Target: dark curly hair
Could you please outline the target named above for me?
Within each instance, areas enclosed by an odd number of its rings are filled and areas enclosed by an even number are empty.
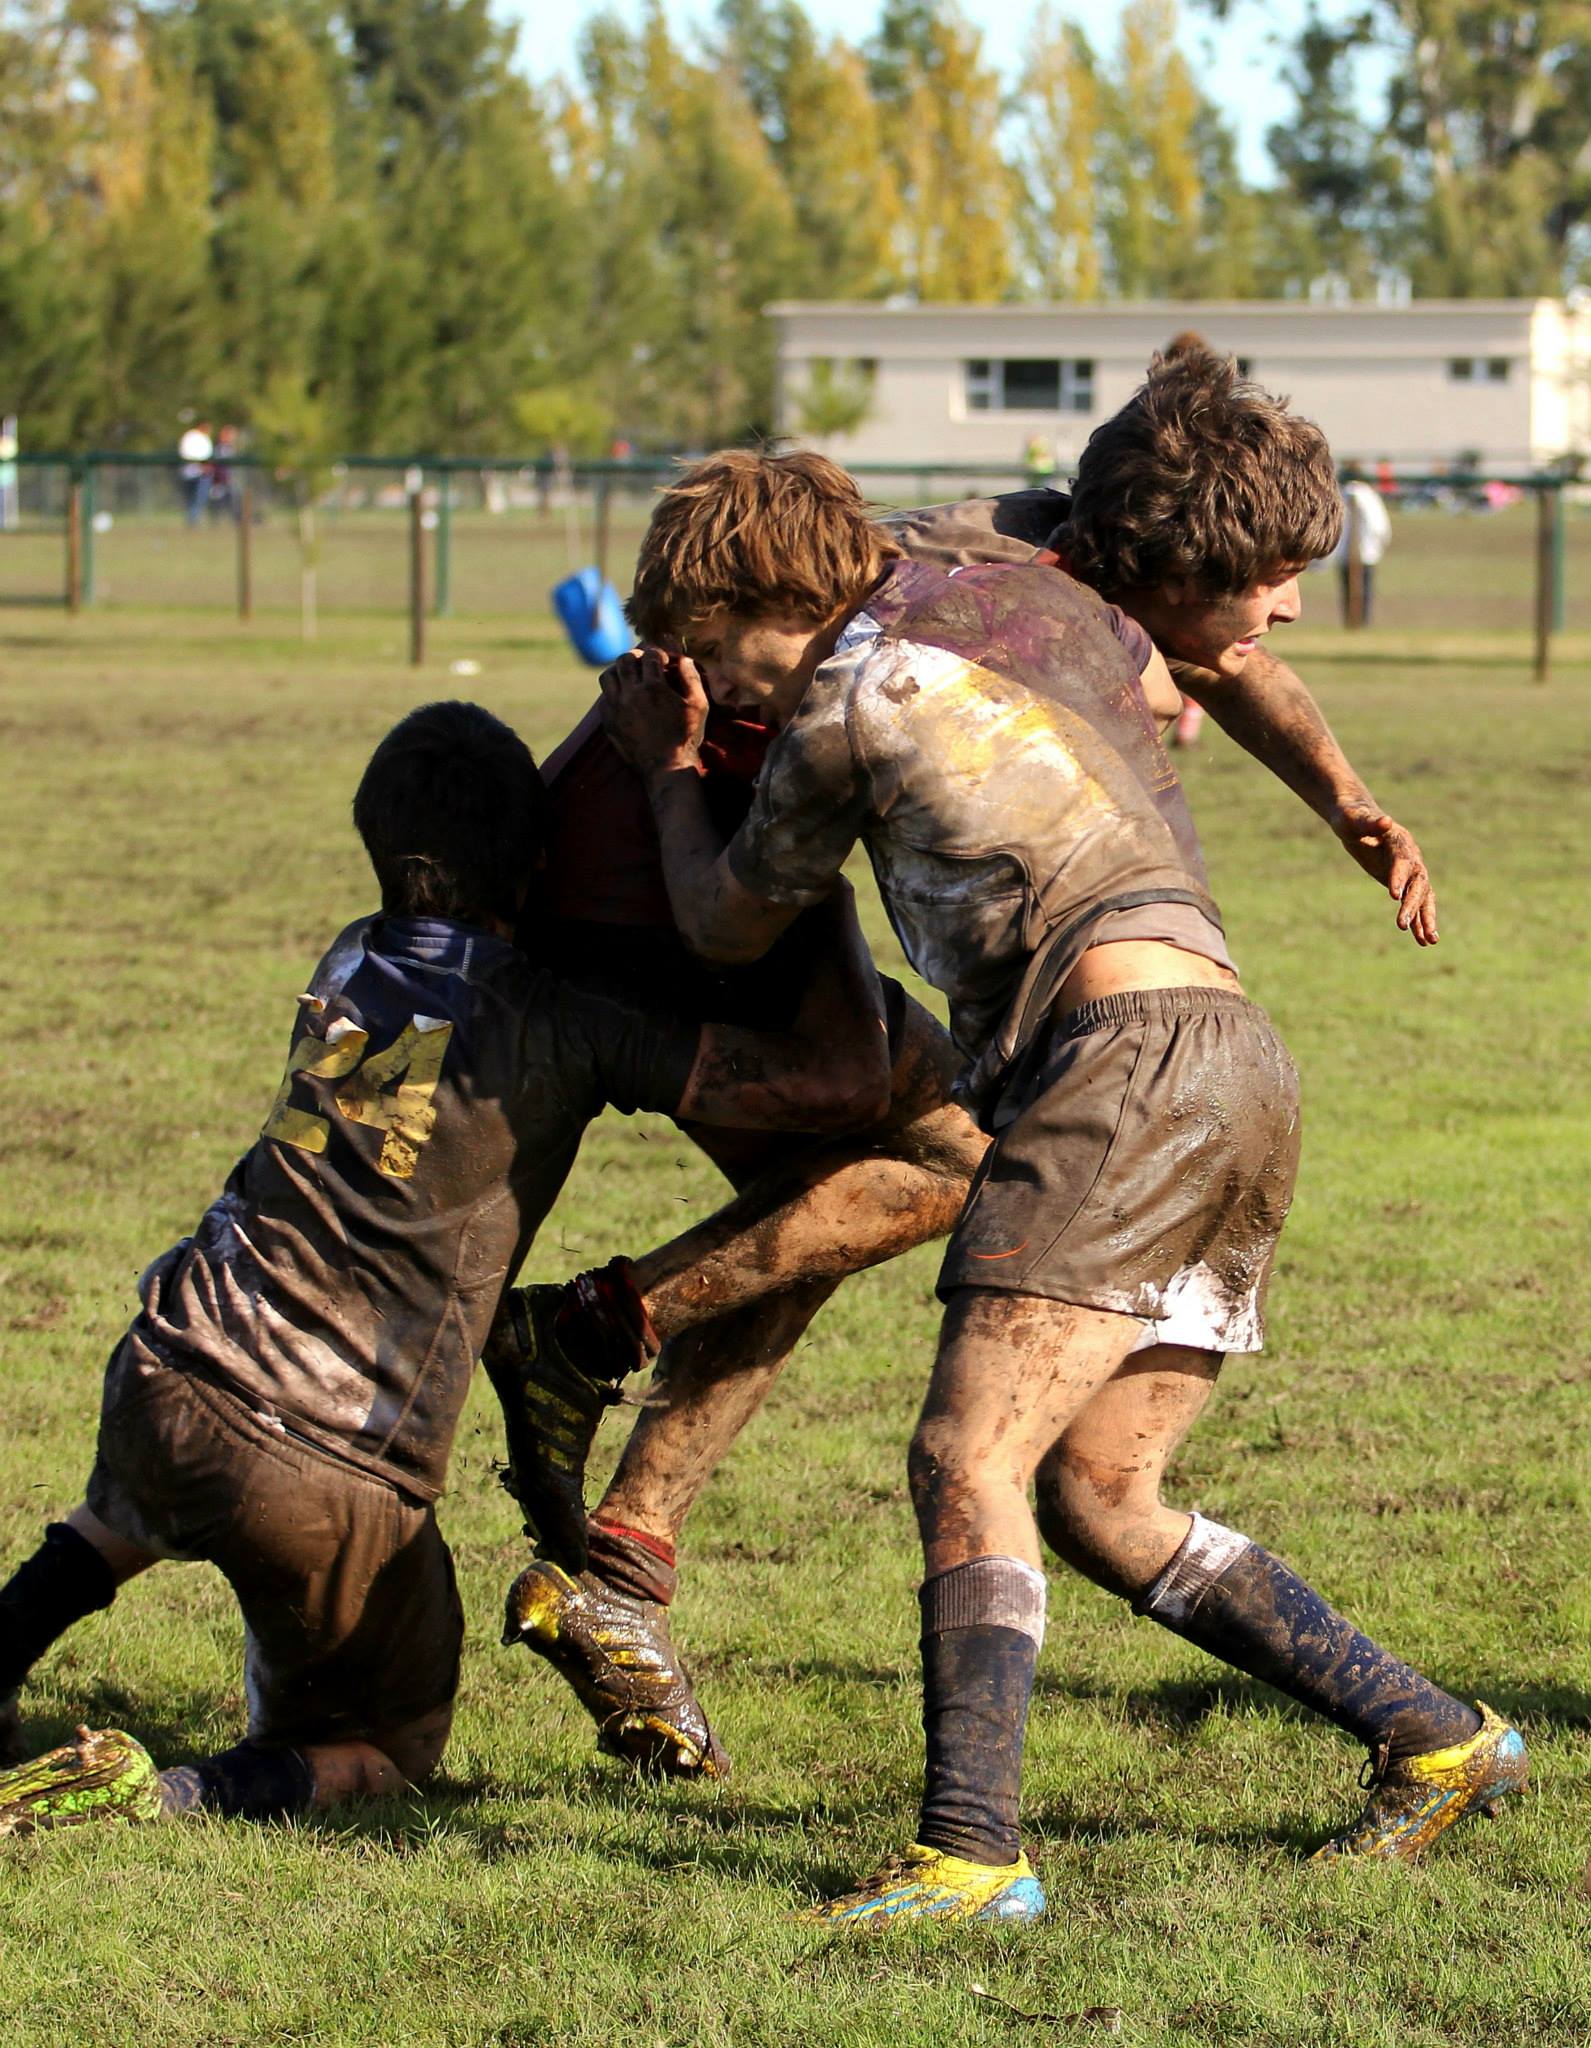
[[[1126,405],[1093,433],[1082,456],[1069,515],[1054,540],[1079,579],[1108,594],[1151,588],[1171,580],[1190,580],[1210,595],[1230,594],[1331,552],[1341,532],[1342,504],[1329,447],[1321,430],[1240,373],[1235,361],[1190,336],[1179,336],[1168,355],[1153,357],[1147,379]]]
[[[353,800],[353,821],[371,859],[387,914],[443,918],[479,923],[485,914],[513,921],[522,893],[543,850],[547,802],[545,788],[528,747],[509,726],[478,704],[443,700],[409,712],[380,742],[365,770]]]

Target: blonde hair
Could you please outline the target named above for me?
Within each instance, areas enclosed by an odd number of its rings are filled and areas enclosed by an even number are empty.
[[[809,450],[773,455],[746,449],[715,452],[683,473],[659,498],[640,550],[627,615],[642,640],[676,641],[709,615],[723,610],[742,617],[774,616],[821,623],[856,605],[901,550],[871,516],[855,481],[834,462]]]

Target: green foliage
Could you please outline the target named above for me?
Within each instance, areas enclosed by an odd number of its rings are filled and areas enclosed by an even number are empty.
[[[804,0],[720,0],[711,20],[678,30],[660,0],[588,21],[577,78],[533,86],[489,0],[7,0],[0,7],[0,404],[21,411],[27,444],[167,447],[195,413],[256,430],[284,387],[307,393],[346,449],[504,454],[524,445],[679,450],[768,431],[775,415],[769,303],[781,300],[1299,296],[1320,284],[1366,296],[1390,273],[1427,295],[1554,294],[1591,270],[1591,12],[1581,0],[1518,9],[1494,0],[1337,0],[1284,39],[1280,67],[1294,105],[1268,136],[1281,183],[1255,188],[1239,173],[1234,126],[1195,83],[1176,0],[1128,0],[1110,46],[1094,49],[1061,0],[1031,0],[1023,64],[1007,90],[958,0],[871,0],[845,34],[820,32]],[[1371,52],[1390,78],[1383,122],[1362,115],[1357,70]],[[1216,13],[1259,11],[1255,0],[1202,0]],[[813,399],[827,419],[844,395]]]
[[[853,362],[838,362],[825,358],[812,362],[805,385],[795,394],[796,421],[802,433],[819,438],[854,432],[867,420],[873,401],[873,380],[869,366]]]

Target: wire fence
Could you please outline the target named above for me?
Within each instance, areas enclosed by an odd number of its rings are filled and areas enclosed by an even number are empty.
[[[491,621],[545,614],[551,585],[591,564],[626,591],[636,549],[669,464],[349,459],[306,485],[246,457],[185,475],[176,456],[25,456],[0,471],[0,605],[45,604],[234,611],[244,618],[300,618],[308,631],[322,614],[407,617],[411,658],[422,659],[428,618]],[[1393,528],[1390,549],[1365,582],[1323,571],[1304,580],[1306,612],[1313,624],[1346,617],[1355,600],[1368,599],[1368,624],[1412,633],[1531,632],[1541,673],[1556,631],[1591,632],[1591,491],[1556,473],[1502,479],[1451,475],[1399,476],[1386,497]],[[857,471],[865,490],[881,505],[919,504],[1019,487],[1026,479],[1013,470],[929,465]]]

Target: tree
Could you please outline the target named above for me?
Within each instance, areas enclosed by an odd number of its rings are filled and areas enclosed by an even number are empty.
[[[1018,216],[1018,229],[1029,281],[1041,297],[1079,301],[1098,299],[1104,283],[1103,249],[1098,215],[1105,95],[1094,54],[1082,29],[1062,19],[1048,0],[1036,14],[1028,39],[1014,112],[1024,193]]]
[[[900,265],[905,285],[923,300],[993,300],[1006,295],[1015,281],[1012,216],[1018,188],[1002,152],[1000,79],[983,60],[981,35],[950,0],[889,0],[869,52],[870,77],[882,107],[883,132],[901,194]]]

